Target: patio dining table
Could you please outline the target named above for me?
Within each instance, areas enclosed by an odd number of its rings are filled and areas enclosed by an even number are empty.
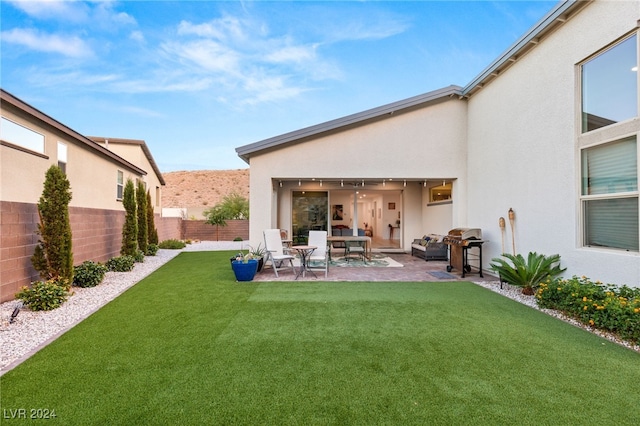
[[[369,260],[371,260],[371,237],[367,236],[346,236],[330,236],[326,238],[329,243],[336,242],[364,242],[365,257]],[[329,253],[331,258],[331,250]]]

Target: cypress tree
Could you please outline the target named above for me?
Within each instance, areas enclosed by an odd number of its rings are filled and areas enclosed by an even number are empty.
[[[40,221],[37,227],[37,232],[40,236],[39,242],[31,259],[33,266],[40,274],[43,279],[67,279],[70,286],[73,279],[73,268],[72,235],[69,216],[69,206],[72,196],[70,189],[70,184],[66,176],[57,165],[53,165],[46,172],[43,192],[38,203],[38,210]]]
[[[156,227],[155,229],[154,213],[154,209],[152,203],[151,196],[149,191],[147,191],[147,219],[148,241],[151,244],[158,244],[158,235]]]
[[[137,254],[138,246],[137,238],[138,230],[136,212],[136,207],[135,190],[133,182],[131,179],[127,179],[124,190],[123,197],[123,205],[126,211],[122,234],[122,240],[121,255],[127,255],[134,256]]]
[[[143,182],[139,179],[136,190],[137,212],[138,233],[137,237],[138,247],[145,255],[147,251],[148,241],[147,208],[147,198]]]

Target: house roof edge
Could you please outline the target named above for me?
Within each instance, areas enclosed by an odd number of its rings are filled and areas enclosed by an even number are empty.
[[[340,128],[387,115],[433,101],[449,97],[462,95],[462,87],[453,85],[443,88],[367,110],[290,132],[236,148],[237,155],[248,163],[251,154],[264,150],[272,148],[304,138],[314,136]]]

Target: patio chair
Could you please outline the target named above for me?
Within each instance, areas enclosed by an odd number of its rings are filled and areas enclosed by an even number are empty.
[[[279,229],[268,229],[263,231],[265,243],[266,256],[263,268],[270,261],[276,277],[279,277],[278,272],[279,268],[281,269],[285,268],[285,264],[288,262],[292,271],[295,271],[293,263],[294,256],[290,254],[284,246],[281,238]]]
[[[366,263],[365,253],[364,242],[360,241],[345,241],[346,246],[345,249],[345,258],[348,263],[351,258],[352,253],[356,255],[358,259],[359,259]]]
[[[329,256],[327,241],[327,231],[312,231],[309,231],[308,245],[317,247],[312,253],[309,259],[310,265],[308,269],[313,270],[324,271],[325,275],[325,279],[328,276]]]

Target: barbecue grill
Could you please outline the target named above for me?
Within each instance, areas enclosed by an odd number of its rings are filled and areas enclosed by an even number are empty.
[[[461,271],[463,279],[466,273],[472,273],[472,267],[469,262],[470,254],[472,259],[478,259],[477,270],[480,276],[483,277],[482,268],[482,245],[484,242],[482,239],[482,231],[478,228],[455,228],[449,231],[448,235],[444,238],[444,242],[448,245],[450,254],[450,263],[447,267],[447,272],[451,272],[454,269]]]

